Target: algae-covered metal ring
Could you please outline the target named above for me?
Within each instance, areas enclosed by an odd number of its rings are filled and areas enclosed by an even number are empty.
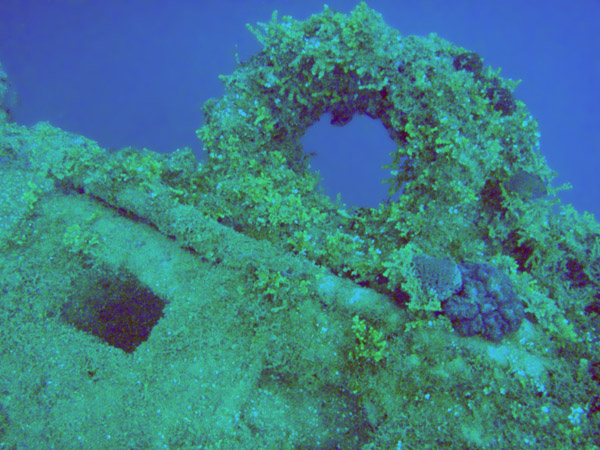
[[[483,242],[506,240],[514,224],[508,222],[511,209],[520,210],[531,200],[545,195],[552,175],[540,153],[537,124],[524,105],[512,95],[517,82],[502,79],[497,71],[485,66],[480,56],[432,34],[426,37],[403,36],[384,22],[381,16],[361,2],[348,16],[328,8],[302,22],[274,13],[270,22],[249,28],[263,45],[263,50],[242,64],[230,75],[221,77],[226,88],[222,98],[209,100],[204,107],[205,123],[198,133],[208,157],[205,166],[214,200],[211,211],[219,220],[252,237],[266,239],[366,285],[392,294],[403,276],[393,274],[394,252],[410,243],[424,253],[462,261],[480,258]],[[307,129],[325,113],[331,113],[331,124],[345,126],[357,113],[381,121],[396,146],[389,163],[389,199],[373,209],[357,208],[333,202],[319,188],[319,179],[311,170],[300,140]],[[364,148],[359,151],[376,152],[378,148]],[[419,305],[424,309],[433,309],[433,305]],[[348,159],[357,150],[349,148]]]
[[[208,101],[204,108],[205,124],[198,132],[208,156],[207,162],[220,196],[230,199],[234,211],[245,211],[236,218],[236,225],[259,234],[284,231],[286,238],[300,227],[313,228],[317,211],[331,211],[332,203],[318,190],[318,180],[309,169],[308,157],[303,151],[300,139],[307,129],[325,113],[331,113],[333,125],[345,125],[356,114],[363,114],[381,121],[397,147],[390,160],[389,201],[377,210],[395,225],[401,222],[404,235],[431,235],[431,223],[444,223],[450,240],[458,238],[462,225],[477,222],[485,214],[499,214],[507,195],[526,196],[528,191],[542,192],[550,174],[538,151],[537,125],[523,104],[514,98],[513,90],[517,83],[503,79],[475,53],[454,45],[432,34],[427,37],[403,36],[384,22],[381,16],[361,3],[348,16],[327,8],[302,22],[274,13],[270,22],[249,28],[263,45],[263,50],[239,66],[231,75],[221,77],[225,84],[225,93],[221,98]],[[537,186],[519,189],[520,178]],[[363,152],[376,152],[377,148],[363,148]]]

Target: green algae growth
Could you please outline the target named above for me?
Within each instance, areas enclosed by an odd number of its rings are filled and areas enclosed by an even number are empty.
[[[271,22],[250,28],[264,49],[223,79],[226,93],[204,105],[206,123],[197,131],[208,157],[201,165],[187,148],[165,155],[129,148],[110,153],[87,138],[41,123],[29,128],[12,122],[4,110],[0,124],[0,268],[0,444],[1,448],[116,449],[376,449],[599,448],[600,400],[599,313],[600,227],[593,217],[558,202],[551,172],[541,155],[536,121],[513,93],[516,84],[485,65],[479,55],[435,37],[402,36],[386,25],[380,16],[361,2],[349,16],[327,9],[301,22],[274,14]],[[300,143],[301,135],[325,112],[341,127],[359,113],[380,120],[397,146],[390,165],[389,200],[375,208],[350,208],[323,195]],[[524,316],[504,335],[489,341],[484,333],[461,337],[455,316],[450,320],[444,306],[460,297],[477,301],[491,292],[507,292],[498,283],[508,284]],[[503,276],[487,281],[486,292],[465,282],[466,267],[484,267]],[[483,317],[494,305],[473,303]]]

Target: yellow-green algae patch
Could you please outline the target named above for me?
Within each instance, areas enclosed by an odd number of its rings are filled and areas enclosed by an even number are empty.
[[[92,141],[43,123],[23,128],[0,116],[0,213],[0,293],[0,444],[6,448],[148,448],[257,449],[598,448],[600,364],[598,346],[600,228],[592,217],[557,203],[550,182],[553,176],[539,152],[536,122],[513,94],[514,84],[483,65],[480,56],[435,37],[402,37],[363,3],[347,16],[328,9],[300,23],[287,16],[252,29],[265,48],[225,79],[225,95],[206,104],[206,123],[199,131],[209,158],[201,165],[187,148],[167,155],[129,148],[109,153]],[[390,201],[372,209],[354,209],[335,203],[320,192],[298,138],[324,112],[332,112],[335,124],[344,125],[357,113],[380,119],[398,146],[391,166]],[[478,336],[460,337],[444,310],[449,298],[463,295],[468,264],[503,273],[525,311],[521,325],[493,342]]]

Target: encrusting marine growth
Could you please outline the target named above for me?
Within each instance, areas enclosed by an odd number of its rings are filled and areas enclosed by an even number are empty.
[[[205,123],[197,132],[208,158],[199,164],[189,148],[166,155],[130,148],[108,152],[90,140],[42,123],[26,128],[10,121],[5,75],[0,67],[0,176],[1,326],[3,344],[0,378],[6,380],[0,402],[0,441],[13,446],[77,448],[337,448],[341,449],[512,448],[599,448],[600,402],[600,227],[593,217],[558,203],[552,173],[540,152],[537,123],[514,93],[516,84],[485,65],[479,55],[437,37],[402,36],[362,2],[348,16],[328,8],[302,22],[286,16],[250,28],[264,49],[224,77],[225,94],[204,104]],[[389,199],[375,208],[357,208],[334,202],[322,192],[299,139],[323,114],[331,114],[331,124],[344,127],[358,113],[381,121],[397,148],[390,156]]]

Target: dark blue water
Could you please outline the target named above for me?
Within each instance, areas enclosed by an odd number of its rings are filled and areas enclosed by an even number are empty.
[[[269,20],[273,8],[301,20],[322,9],[322,2],[312,0],[292,1],[201,1],[111,0],[31,1],[1,0],[0,5],[0,60],[19,94],[19,102],[12,112],[16,121],[28,125],[43,120],[70,131],[87,135],[109,149],[136,145],[164,153],[188,145],[200,156],[202,147],[194,132],[202,123],[201,105],[209,98],[222,95],[222,85],[216,76],[231,73],[236,67],[235,52],[243,61],[261,49],[244,24]],[[411,1],[381,0],[367,3],[383,14],[386,21],[404,35],[433,33],[480,54],[488,65],[502,68],[501,76],[523,80],[515,96],[525,102],[540,125],[542,150],[552,168],[560,173],[555,185],[570,181],[575,188],[562,194],[563,199],[600,217],[600,87],[600,38],[596,30],[600,19],[600,0]],[[362,116],[343,128],[333,128],[324,120],[310,128],[303,142],[307,150],[318,152],[313,162],[323,175],[330,194],[341,192],[342,200],[357,206],[374,205],[384,197],[387,189],[379,183],[386,173],[380,168],[394,147],[380,124]],[[356,3],[349,1],[328,1],[329,7],[348,13]]]

